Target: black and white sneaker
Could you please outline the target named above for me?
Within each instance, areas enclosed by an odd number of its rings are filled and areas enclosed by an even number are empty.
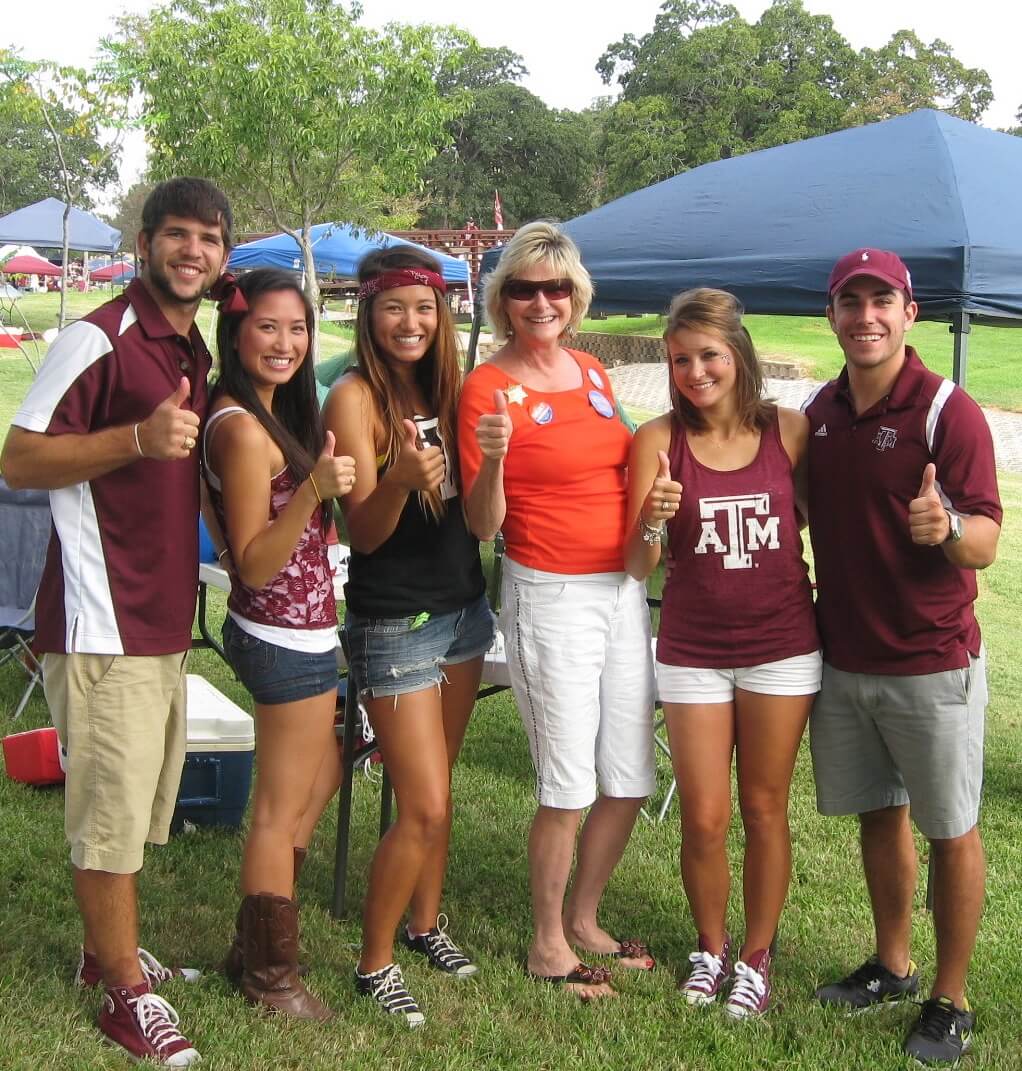
[[[460,979],[471,977],[478,972],[478,966],[469,959],[455,944],[446,931],[449,921],[446,915],[440,914],[437,919],[437,925],[425,934],[412,936],[405,927],[401,932],[402,941],[408,948],[425,956],[434,968]]]
[[[874,955],[844,979],[821,987],[816,990],[816,997],[822,1004],[844,1006],[850,1011],[858,1011],[913,997],[917,994],[919,981],[915,963],[910,961],[908,971],[904,977],[896,976]]]
[[[420,1027],[426,1020],[415,1001],[407,991],[400,967],[392,963],[372,973],[362,975],[356,968],[355,975],[357,989],[360,994],[372,997],[387,1013],[403,1016],[408,1027],[413,1028]]]
[[[920,1063],[925,1065],[956,1067],[962,1055],[971,1045],[975,1016],[968,1007],[958,1008],[947,996],[924,1001],[918,1021],[906,1039],[903,1048],[906,1053]]]

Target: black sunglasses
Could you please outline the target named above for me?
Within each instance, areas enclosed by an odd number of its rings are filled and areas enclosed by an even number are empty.
[[[565,278],[534,281],[514,279],[509,280],[504,284],[503,291],[504,296],[516,301],[531,301],[538,292],[543,292],[546,297],[551,300],[565,299],[571,297],[573,293],[573,285],[572,280]]]

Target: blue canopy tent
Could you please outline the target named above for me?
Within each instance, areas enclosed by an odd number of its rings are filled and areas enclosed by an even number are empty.
[[[0,217],[0,244],[9,243],[55,248],[61,248],[63,244],[63,216],[66,205],[53,197],[43,200]],[[101,252],[115,252],[120,246],[121,232],[88,213],[71,206],[69,218],[69,247],[77,250]]]
[[[326,223],[313,226],[311,233],[317,274],[349,279],[356,278],[358,263],[365,254],[374,249],[406,245],[430,254],[440,262],[444,279],[449,283],[468,285],[468,264],[452,256],[411,243],[388,234],[359,231],[343,223]],[[231,269],[247,269],[259,267],[274,267],[301,272],[303,265],[302,254],[297,241],[287,234],[279,234],[240,245],[233,250],[229,259]]]
[[[698,285],[732,290],[752,313],[819,315],[825,306],[827,274],[836,259],[847,251],[866,245],[896,250],[911,268],[921,319],[950,320],[955,342],[954,377],[964,383],[969,322],[1022,325],[1022,138],[994,132],[929,109],[893,119],[704,165],[609,203],[564,225],[578,245],[596,286],[594,309],[607,312],[664,311],[673,293]],[[483,274],[495,266],[499,249],[484,255]]]

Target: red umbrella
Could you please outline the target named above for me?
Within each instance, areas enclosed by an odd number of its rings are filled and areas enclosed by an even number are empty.
[[[12,258],[0,267],[0,271],[9,274],[16,274],[50,276],[60,276],[62,272],[60,268],[41,258],[30,255],[20,255]]]

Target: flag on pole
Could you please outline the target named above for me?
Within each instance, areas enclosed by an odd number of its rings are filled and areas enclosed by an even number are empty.
[[[495,189],[494,208],[494,219],[495,229],[500,230],[504,230],[501,200],[500,202],[499,192]]]

